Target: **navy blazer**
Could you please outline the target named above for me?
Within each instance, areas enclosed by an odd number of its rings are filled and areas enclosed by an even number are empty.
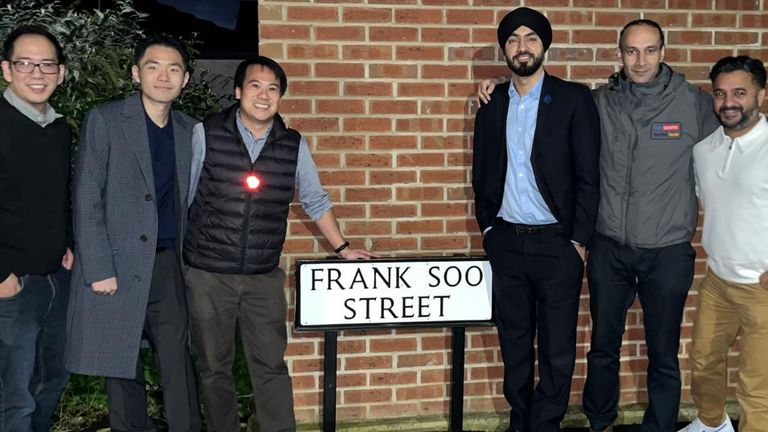
[[[537,122],[530,159],[538,189],[552,214],[564,227],[569,238],[587,246],[591,241],[596,221],[599,201],[599,175],[600,127],[598,111],[590,90],[584,85],[566,81],[545,73],[537,115]],[[475,196],[475,214],[481,231],[492,225],[501,207],[507,170],[506,121],[509,104],[509,82],[496,86],[488,104],[481,106],[476,115],[473,148],[473,167],[472,184]]]

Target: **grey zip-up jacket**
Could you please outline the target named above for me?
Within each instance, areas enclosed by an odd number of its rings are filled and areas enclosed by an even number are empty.
[[[645,248],[657,248],[690,241],[696,229],[697,209],[692,153],[693,146],[716,129],[719,124],[714,113],[711,96],[699,88],[688,83],[683,75],[672,71],[670,67],[662,63],[659,74],[650,83],[636,84],[627,81],[622,72],[610,76],[608,84],[595,90],[594,95],[601,118],[602,142],[600,157],[600,203],[596,227],[597,231],[627,246]]]

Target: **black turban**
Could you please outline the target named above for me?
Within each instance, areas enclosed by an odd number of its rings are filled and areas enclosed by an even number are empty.
[[[538,11],[525,7],[519,7],[506,15],[501,21],[497,30],[498,42],[503,50],[507,40],[513,32],[523,25],[531,29],[538,35],[542,42],[544,51],[547,51],[552,41],[552,29],[550,23],[546,17]]]

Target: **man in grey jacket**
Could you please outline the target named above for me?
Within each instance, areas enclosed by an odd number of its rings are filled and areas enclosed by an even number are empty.
[[[681,320],[688,291],[693,280],[695,252],[689,243],[695,231],[697,215],[692,156],[693,145],[716,129],[717,123],[708,94],[688,82],[664,63],[664,34],[659,25],[652,20],[643,19],[630,22],[621,30],[617,55],[622,69],[610,77],[607,84],[594,92],[601,119],[602,139],[600,162],[600,202],[596,230],[587,265],[590,294],[590,309],[593,325],[587,379],[583,398],[584,410],[594,431],[610,431],[616,418],[620,393],[619,382],[620,352],[628,309],[638,296],[642,305],[648,360],[647,383],[649,404],[642,425],[644,431],[674,431],[678,413],[681,384],[678,359]],[[484,81],[480,89],[489,88]]]

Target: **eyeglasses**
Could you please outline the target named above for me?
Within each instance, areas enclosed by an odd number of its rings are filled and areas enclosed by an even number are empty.
[[[36,63],[30,61],[24,60],[17,61],[11,61],[11,63],[16,71],[16,72],[21,73],[30,73],[34,71],[35,67],[38,67],[41,73],[46,74],[57,74],[59,71],[59,63],[52,62],[48,62]]]

